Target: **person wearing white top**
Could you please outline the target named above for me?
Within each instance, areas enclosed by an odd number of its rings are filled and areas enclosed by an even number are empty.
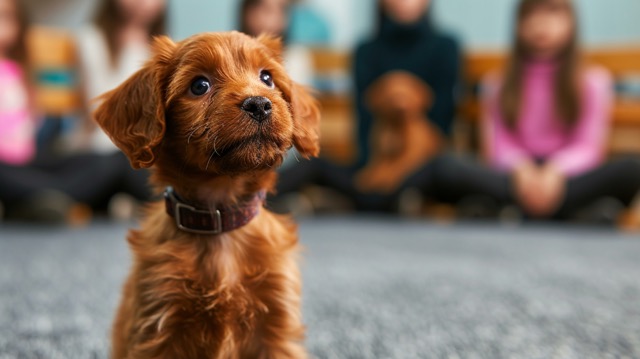
[[[95,105],[89,102],[102,94],[116,87],[137,71],[149,56],[149,50],[146,44],[140,43],[130,43],[125,45],[121,52],[116,64],[112,64],[105,37],[96,26],[92,24],[85,27],[79,34],[77,39],[84,89],[84,95],[88,103],[88,114],[95,109]],[[92,151],[105,154],[119,151],[104,132],[97,127],[92,127],[88,143]]]
[[[91,114],[100,101],[95,101],[102,94],[115,88],[140,69],[144,63],[150,56],[150,42],[152,37],[165,34],[166,20],[166,0],[101,0],[92,24],[86,26],[77,34],[78,55],[80,62],[81,87],[83,91],[85,116],[69,144],[72,151],[87,152],[108,169],[107,176],[113,180],[85,184],[93,192],[108,200],[106,205],[111,217],[125,219],[132,217],[138,202],[151,199],[151,191],[148,185],[148,171],[136,171],[131,168],[126,158],[107,136],[94,122]]]
[[[138,70],[150,56],[149,44],[152,36],[165,34],[166,10],[166,0],[103,0],[94,18],[93,23],[84,27],[77,35],[77,41],[81,72],[81,80],[85,102],[85,122],[82,127],[82,149],[101,154],[111,154],[119,151],[103,131],[94,125],[91,114],[97,103],[93,100],[104,93],[115,88]]]

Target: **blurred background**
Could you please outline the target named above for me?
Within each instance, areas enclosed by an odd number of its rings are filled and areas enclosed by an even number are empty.
[[[490,0],[479,2],[468,0],[434,1],[435,18],[441,26],[456,35],[464,44],[472,49],[505,49],[510,40],[511,18],[515,0]],[[347,50],[355,46],[357,42],[370,35],[374,28],[376,1],[370,0],[354,0],[345,5],[337,0],[326,1],[314,0],[305,0],[295,12],[301,12],[302,19],[306,19],[304,13],[312,13],[312,17],[320,23],[321,35],[318,39],[308,39],[309,35],[304,33],[304,27],[298,35],[305,42],[321,41],[320,45],[325,45]],[[593,0],[580,0],[579,9],[582,25],[583,38],[588,45],[628,44],[637,42],[640,38],[640,29],[637,23],[637,15],[640,10],[640,4],[632,0],[612,0],[608,2]],[[178,40],[199,32],[208,31],[229,31],[237,28],[239,1],[235,0],[208,1],[204,0],[188,0],[184,1],[169,1],[170,17],[170,34]],[[99,0],[54,0],[45,2],[34,0],[25,0],[29,8],[33,10],[34,21],[41,24],[71,29],[78,29],[88,21],[98,4]]]
[[[535,175],[518,176],[513,162],[503,169],[499,162],[520,150],[506,147],[493,154],[509,137],[491,138],[490,106],[483,102],[484,81],[492,74],[510,73],[518,57],[513,48],[521,25],[516,22],[517,0],[468,1],[464,0],[351,1],[347,5],[339,1],[272,1],[202,0],[129,2],[62,0],[4,0],[9,16],[14,2],[29,25],[24,37],[13,41],[25,50],[23,69],[29,101],[30,125],[13,125],[12,130],[26,137],[21,142],[5,131],[6,162],[5,193],[0,193],[4,217],[30,219],[46,218],[83,223],[96,215],[106,214],[113,218],[131,218],[141,203],[152,197],[146,185],[147,174],[128,170],[126,160],[92,120],[93,98],[114,87],[134,72],[149,57],[148,42],[153,35],[166,34],[178,40],[199,32],[241,30],[255,36],[263,31],[286,39],[286,66],[294,79],[315,89],[323,108],[322,137],[323,162],[289,168],[283,177],[304,178],[297,183],[285,182],[278,188],[280,195],[272,200],[274,209],[302,214],[358,210],[418,215],[449,220],[455,218],[586,218],[578,210],[598,202],[586,217],[592,222],[608,222],[633,227],[636,221],[631,203],[633,188],[622,194],[591,186],[587,192],[599,193],[590,197],[556,189],[608,163],[605,159],[634,157],[640,150],[640,28],[637,21],[640,5],[634,0],[575,1],[576,19],[570,20],[580,42],[578,50],[585,64],[603,67],[612,78],[610,88],[614,103],[598,115],[606,125],[593,124],[590,131],[600,131],[601,137],[577,136],[585,131],[575,128],[572,134],[551,133],[561,142],[548,148],[529,145],[550,134],[531,129],[516,134],[532,162],[550,162],[553,156],[577,158],[568,150],[579,151],[577,162],[546,177],[561,177],[558,187],[550,184],[548,206],[562,196],[580,198],[566,215],[560,205],[536,215],[521,195],[507,196],[508,184],[498,193],[481,184]],[[372,85],[384,75],[398,70],[407,72],[427,86],[433,97],[422,112],[430,127],[416,141],[434,143],[431,149],[408,144],[394,164],[377,165],[386,150],[376,143],[383,116],[370,102]],[[438,189],[438,183],[450,182],[438,165],[451,155],[470,157],[509,178],[486,178],[478,184],[456,183]],[[404,21],[393,12],[404,7],[419,15]],[[391,93],[382,93],[383,100],[394,104]],[[94,179],[97,169],[105,171],[98,182]],[[419,152],[413,160],[406,148]],[[613,178],[607,187],[621,187]],[[397,179],[382,172],[399,172]]]

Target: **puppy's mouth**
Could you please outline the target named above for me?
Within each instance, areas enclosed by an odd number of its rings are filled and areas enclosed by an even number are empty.
[[[266,136],[262,134],[244,138],[231,143],[223,147],[219,147],[212,153],[207,161],[205,169],[208,169],[211,164],[215,163],[215,169],[221,173],[235,174],[255,170],[263,170],[272,169],[280,165],[283,160],[287,150],[290,146],[286,141],[280,140],[271,136]]]
[[[253,151],[259,151],[272,150],[279,149],[283,147],[282,143],[276,139],[261,134],[257,134],[235,142],[216,151],[220,158],[234,153],[242,150]]]

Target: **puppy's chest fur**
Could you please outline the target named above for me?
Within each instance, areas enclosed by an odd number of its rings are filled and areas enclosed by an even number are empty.
[[[156,319],[155,325],[158,331],[171,330],[168,325],[180,326],[182,331],[197,327],[197,332],[208,331],[217,331],[228,325],[242,327],[245,331],[255,327],[257,318],[269,310],[260,302],[259,294],[264,290],[261,285],[269,270],[265,268],[256,269],[256,273],[232,272],[238,268],[234,259],[232,254],[224,253],[225,249],[216,248],[204,250],[200,257],[190,258],[191,254],[160,262],[141,262],[138,275],[140,308],[142,315],[157,311],[149,317]],[[270,296],[276,293],[265,293]],[[208,251],[215,251],[220,253],[212,253]],[[159,277],[157,272],[163,272]]]
[[[294,232],[277,223],[263,218],[272,214],[262,214],[245,228],[230,234],[207,238],[166,229],[169,225],[159,225],[152,216],[144,227],[162,229],[167,234],[159,242],[148,237],[149,230],[135,231],[130,234],[129,241],[134,254],[135,264],[125,288],[125,300],[122,304],[119,320],[131,321],[131,325],[123,325],[127,335],[138,346],[148,346],[162,352],[173,349],[181,355],[191,353],[192,357],[220,357],[237,358],[250,357],[251,348],[260,346],[261,334],[268,316],[274,311],[283,310],[274,305],[273,298],[288,298],[289,305],[298,305],[299,286],[293,253],[297,240]],[[264,228],[254,231],[263,222]]]

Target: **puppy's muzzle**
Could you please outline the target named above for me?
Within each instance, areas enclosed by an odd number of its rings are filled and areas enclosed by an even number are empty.
[[[251,118],[259,123],[261,123],[269,119],[271,115],[272,111],[272,104],[270,100],[265,97],[249,97],[242,103],[241,108],[244,112],[248,114]]]

